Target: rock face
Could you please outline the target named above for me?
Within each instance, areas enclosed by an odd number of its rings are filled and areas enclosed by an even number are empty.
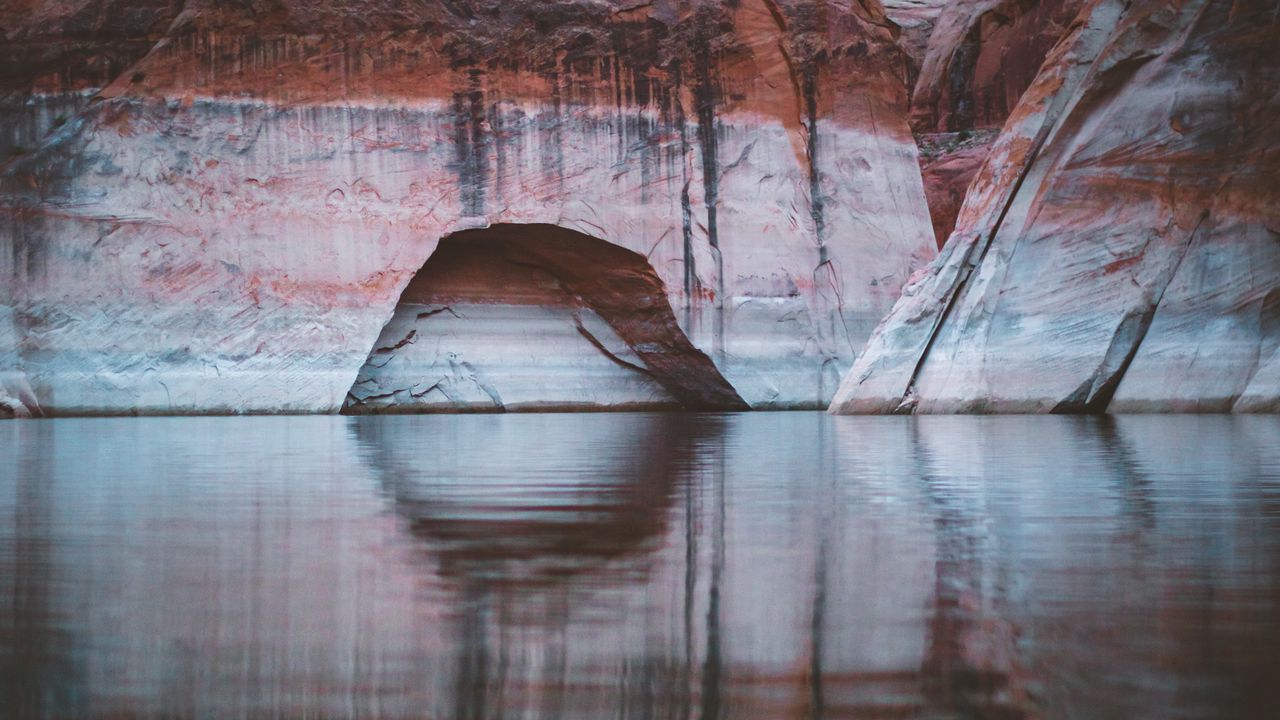
[[[475,239],[461,231],[492,226],[549,225],[622,249],[646,262],[645,307],[663,316],[656,352],[588,302],[551,302],[567,355],[547,363],[586,368],[585,346],[595,347],[593,388],[506,375],[505,388],[480,373],[464,397],[490,403],[484,386],[535,405],[695,404],[714,396],[721,407],[822,407],[909,275],[934,254],[906,110],[905,61],[879,5],[802,0],[545,2],[484,0],[427,2],[292,0],[176,3],[48,0],[4,12],[6,161],[0,173],[1,338],[17,338],[0,353],[1,402],[15,414],[333,412],[387,377],[353,388],[363,364],[396,332],[416,330],[414,352],[442,338],[424,337],[433,322],[458,341],[458,357],[495,342],[494,328],[526,321],[497,308],[535,307],[472,287],[468,301],[489,311],[407,326],[396,304],[443,237]],[[670,370],[702,357],[695,389],[674,387]],[[420,406],[406,387],[382,388],[399,402]],[[436,367],[434,359],[404,356],[401,364]],[[490,357],[495,378],[504,374],[502,357]],[[420,390],[435,383],[433,375],[408,384]],[[506,337],[528,336],[526,329],[502,327]]]
[[[908,87],[913,87],[928,51],[929,40],[938,17],[949,3],[949,0],[883,0],[882,4],[886,15],[900,28],[899,44],[907,55],[910,62],[908,69]]]
[[[1276,6],[1258,0],[1177,2],[1094,0],[1072,27],[1017,106],[965,200],[955,232],[929,270],[915,277],[842,384],[831,410],[838,412],[1023,412],[1252,411],[1280,409],[1280,241],[1280,85]]]

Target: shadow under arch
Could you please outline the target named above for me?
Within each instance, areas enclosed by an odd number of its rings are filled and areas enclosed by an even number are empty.
[[[502,224],[448,234],[406,287],[347,396],[343,414],[524,410],[679,408],[689,410],[744,410],[748,405],[705,354],[694,346],[679,326],[660,278],[644,256],[590,235],[549,224]],[[506,389],[514,387],[519,399],[513,401]],[[475,352],[469,359],[463,345]]]

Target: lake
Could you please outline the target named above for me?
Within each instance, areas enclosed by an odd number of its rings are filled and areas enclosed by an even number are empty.
[[[15,420],[0,428],[0,715],[11,718],[84,716],[496,718],[1263,718],[1280,705],[1280,417],[1180,416],[1064,417],[840,417],[799,412],[727,414],[572,414]]]

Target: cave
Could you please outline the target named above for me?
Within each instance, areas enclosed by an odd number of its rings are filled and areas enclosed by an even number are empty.
[[[552,225],[525,224],[460,231],[446,236],[406,287],[345,398],[343,414],[589,410],[736,410],[748,407],[706,354],[695,347],[680,329],[662,281],[644,256],[592,236]]]

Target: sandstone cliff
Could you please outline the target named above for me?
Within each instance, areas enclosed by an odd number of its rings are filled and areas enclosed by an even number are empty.
[[[507,397],[537,402],[543,386],[557,387],[545,403],[605,407],[696,403],[671,379],[680,362],[718,407],[822,407],[911,272],[933,256],[933,242],[906,114],[906,61],[879,4],[811,0],[700,2],[440,0],[436,2],[265,0],[124,3],[112,0],[49,0],[9,6],[0,16],[4,45],[0,255],[0,338],[14,338],[0,355],[1,402],[14,413],[328,412],[378,396],[381,409],[505,409]],[[550,225],[626,250],[638,276],[633,304],[653,309],[653,336],[639,335],[553,273],[520,276],[538,290],[503,295],[504,269],[472,274],[479,286],[457,289],[477,311],[409,318],[401,296],[444,238],[491,226],[506,237],[529,225]],[[420,368],[416,378],[370,372],[412,330],[399,366]]]
[[[1280,409],[1280,128],[1279,21],[1273,4],[1256,0],[1175,2],[1094,0],[1074,22],[1016,108],[970,190],[951,238],[930,269],[914,278],[844,382],[831,408],[837,412],[995,412],[1258,411]]]

